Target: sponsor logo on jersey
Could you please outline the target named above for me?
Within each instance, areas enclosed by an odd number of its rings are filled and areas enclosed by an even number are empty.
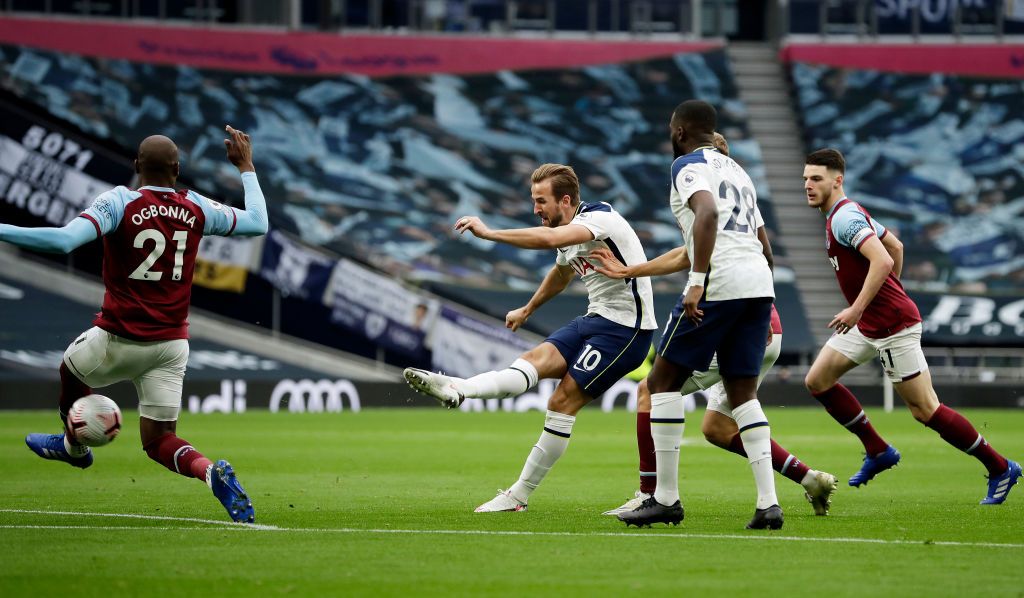
[[[576,257],[569,260],[569,264],[581,278],[586,275],[588,271],[593,272],[597,270],[584,258]]]

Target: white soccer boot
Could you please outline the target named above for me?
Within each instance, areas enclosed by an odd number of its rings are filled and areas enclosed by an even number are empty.
[[[487,512],[518,512],[527,510],[527,504],[518,500],[512,496],[510,490],[499,490],[497,496],[489,501],[477,507],[474,512],[480,513]]]
[[[651,494],[644,493],[639,490],[637,490],[634,497],[630,499],[620,506],[614,509],[603,512],[602,515],[616,516],[622,513],[632,511],[639,507],[643,502],[645,500],[651,497]]]
[[[419,393],[433,397],[442,405],[450,409],[459,407],[466,397],[456,389],[451,377],[442,374],[416,368],[405,368],[404,376],[410,386]]]
[[[826,472],[810,470],[801,483],[806,492],[805,496],[813,508],[815,515],[822,516],[828,515],[831,503],[831,496],[835,491],[837,487],[837,480],[835,476]]]

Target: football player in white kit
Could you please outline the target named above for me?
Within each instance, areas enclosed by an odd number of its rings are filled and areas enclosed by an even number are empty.
[[[702,389],[707,397],[707,407],[702,422],[702,431],[707,442],[746,458],[739,432],[731,413],[723,385],[717,369],[717,360],[713,359],[711,369],[706,372],[698,372],[685,382],[681,392],[684,396]],[[771,444],[773,469],[781,475],[801,485],[816,515],[827,515],[831,505],[831,496],[836,488],[836,478],[832,474],[812,469],[772,439]],[[637,439],[640,469],[640,488],[633,497],[621,506],[602,513],[613,516],[634,509],[653,494],[656,478],[656,458],[650,426],[650,396],[645,382],[641,382],[637,391]],[[627,267],[620,264],[608,250],[595,250],[593,255],[604,264],[596,269],[603,274],[616,278],[665,275],[689,269],[691,265],[686,247],[682,245],[644,264],[637,264]],[[783,333],[781,320],[773,305],[770,328],[758,383],[763,380],[780,355]],[[722,155],[729,156],[728,141],[717,131],[714,136],[714,146]],[[762,226],[756,230],[763,244],[767,238],[766,229]],[[767,255],[770,265],[774,261]]]
[[[560,381],[550,399],[542,433],[529,455],[517,482],[477,508],[475,512],[526,511],[529,497],[565,451],[578,410],[644,361],[657,326],[653,311],[653,295],[649,278],[613,279],[596,272],[590,253],[597,248],[609,249],[622,264],[646,263],[646,256],[637,235],[623,217],[605,203],[581,203],[578,178],[570,166],[545,163],[531,176],[534,211],[543,226],[519,229],[491,230],[479,217],[465,216],[456,220],[455,231],[527,249],[556,249],[556,262],[527,304],[506,314],[506,327],[516,331],[537,308],[565,289],[578,274],[588,290],[589,304],[586,314],[571,321],[515,361],[506,370],[488,372],[464,379],[408,367],[403,374],[416,391],[432,396],[448,408],[459,406],[465,398],[497,398],[520,395],[536,385],[540,378],[556,378]]]
[[[672,165],[671,209],[682,231],[692,264],[686,288],[671,315],[661,339],[658,354],[646,382],[651,395],[651,428],[657,460],[657,482],[654,494],[634,510],[617,515],[626,525],[648,525],[658,522],[677,524],[685,517],[678,493],[678,461],[685,416],[681,386],[694,372],[707,371],[716,352],[719,370],[745,452],[752,466],[758,495],[754,517],[746,526],[751,529],[781,529],[784,518],[775,493],[769,425],[756,396],[757,381],[764,355],[774,293],[772,273],[767,256],[772,253],[767,240],[758,239],[757,231],[763,224],[751,178],[735,161],[716,150],[713,143],[718,118],[714,107],[701,100],[689,100],[676,107],[669,124],[675,159]]]

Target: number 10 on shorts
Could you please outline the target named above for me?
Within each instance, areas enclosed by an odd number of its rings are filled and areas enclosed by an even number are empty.
[[[600,362],[602,357],[600,352],[589,344],[588,343],[580,354],[574,366],[576,369],[588,371],[594,370]]]

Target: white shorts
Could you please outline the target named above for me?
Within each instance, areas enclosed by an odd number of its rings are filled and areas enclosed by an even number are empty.
[[[708,404],[707,409],[721,413],[732,419],[732,414],[721,378],[717,368],[717,360],[713,359],[709,371],[696,373],[685,383],[682,391],[684,395],[704,389]],[[766,348],[757,382],[758,388],[764,378],[777,360],[781,352],[782,334],[774,334],[771,342]]]
[[[125,380],[131,380],[136,388],[139,399],[139,411],[141,416],[155,421],[176,421],[180,410],[182,387],[189,351],[188,341],[184,339],[145,342],[128,340],[110,333],[98,327],[93,327],[79,336],[66,350],[63,359],[69,370],[88,386],[100,388]]]
[[[927,370],[928,366],[921,346],[922,324],[916,324],[884,339],[873,339],[865,337],[856,326],[845,334],[833,334],[825,344],[859,365],[863,364],[877,356],[880,360],[884,371],[889,380],[895,384],[911,379]]]

